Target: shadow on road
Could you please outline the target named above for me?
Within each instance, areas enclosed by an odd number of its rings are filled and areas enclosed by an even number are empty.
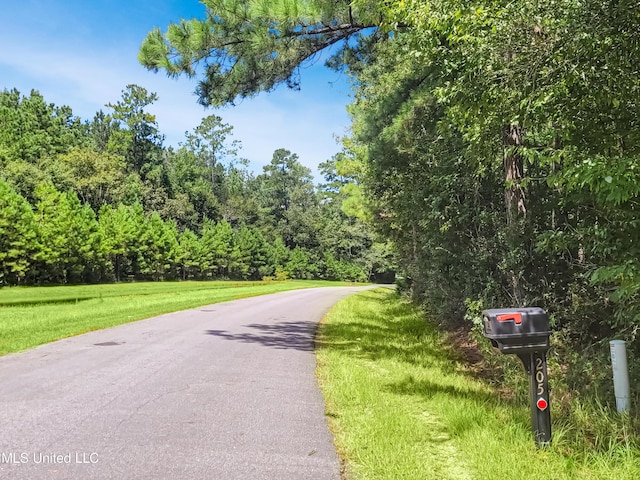
[[[256,343],[268,347],[276,349],[293,349],[301,351],[314,351],[314,337],[317,324],[313,322],[305,321],[298,322],[283,322],[275,324],[253,324],[242,326],[245,328],[250,329],[250,331],[239,333],[235,333],[222,330],[206,330],[205,334],[231,340],[247,343]]]

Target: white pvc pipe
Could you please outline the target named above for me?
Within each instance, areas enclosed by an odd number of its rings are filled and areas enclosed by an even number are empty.
[[[630,405],[630,390],[626,346],[625,342],[621,340],[614,340],[610,342],[611,358],[613,374],[614,389],[616,400],[616,404],[618,412],[625,412],[629,411]]]

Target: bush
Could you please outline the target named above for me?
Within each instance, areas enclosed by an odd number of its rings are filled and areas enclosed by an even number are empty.
[[[275,270],[275,280],[278,281],[285,281],[290,279],[290,276],[288,271],[284,270],[281,266],[277,266]]]

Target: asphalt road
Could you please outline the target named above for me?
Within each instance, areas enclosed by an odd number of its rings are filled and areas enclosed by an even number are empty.
[[[23,353],[0,357],[0,479],[77,479],[81,480],[104,479],[207,479],[339,479],[339,463],[324,414],[324,401],[316,383],[313,338],[317,323],[333,303],[363,288],[340,287],[302,290],[218,304],[161,316],[48,344]]]

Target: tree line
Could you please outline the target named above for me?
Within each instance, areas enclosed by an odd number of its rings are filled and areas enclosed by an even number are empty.
[[[163,147],[163,137],[148,108],[158,97],[138,85],[128,85],[119,101],[108,105],[108,112],[99,111],[91,121],[81,121],[69,107],[50,104],[35,90],[25,97],[15,90],[0,92],[0,285],[53,284],[139,280],[208,279],[317,278],[356,281],[363,281],[390,268],[391,255],[386,245],[375,241],[374,234],[362,221],[343,213],[341,187],[351,180],[336,173],[336,159],[331,159],[320,166],[327,183],[315,188],[310,171],[290,150],[278,149],[258,176],[249,171],[248,162],[239,156],[240,143],[231,139],[232,127],[213,114],[203,119],[177,148]]]

